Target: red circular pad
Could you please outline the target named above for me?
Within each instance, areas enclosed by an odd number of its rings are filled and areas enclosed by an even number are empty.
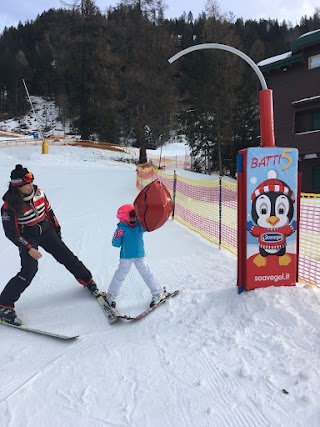
[[[167,220],[172,210],[172,200],[169,192],[163,183],[158,178],[156,180],[147,185],[138,195],[134,202],[134,207],[138,218],[142,226],[148,231],[153,231],[161,227]]]

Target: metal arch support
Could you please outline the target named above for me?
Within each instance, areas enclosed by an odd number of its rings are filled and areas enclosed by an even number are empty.
[[[172,63],[181,57],[193,51],[205,49],[213,49],[224,50],[235,54],[240,57],[250,65],[257,75],[263,89],[259,93],[260,116],[261,146],[264,147],[274,147],[275,145],[274,131],[273,114],[273,109],[272,90],[268,89],[265,79],[259,68],[253,60],[241,51],[228,45],[216,43],[206,43],[189,47],[181,51],[173,56],[168,60],[170,64]]]
[[[181,57],[189,53],[197,50],[208,49],[213,49],[224,50],[235,54],[240,57],[248,63],[253,69],[257,75],[261,84],[263,90],[268,89],[266,82],[262,73],[259,68],[256,64],[251,58],[241,51],[228,45],[221,44],[217,43],[205,43],[203,44],[197,45],[189,47],[179,52],[173,56],[168,60],[170,64],[172,63]]]

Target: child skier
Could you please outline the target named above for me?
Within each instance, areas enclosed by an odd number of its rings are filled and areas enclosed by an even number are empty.
[[[112,308],[116,308],[116,299],[122,284],[131,268],[132,264],[134,264],[151,292],[152,298],[150,308],[165,298],[165,292],[157,280],[154,276],[146,262],[143,235],[146,230],[141,225],[137,218],[136,213],[132,204],[127,204],[120,207],[117,212],[117,217],[120,222],[118,224],[112,240],[112,245],[116,247],[121,247],[120,254],[120,262],[109,286],[106,298]]]

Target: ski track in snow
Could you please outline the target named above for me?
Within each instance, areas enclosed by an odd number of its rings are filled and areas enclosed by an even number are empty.
[[[168,290],[180,289],[180,294],[169,300],[145,318],[135,323],[121,321],[111,326],[95,301],[62,266],[44,252],[37,275],[16,306],[18,312],[26,324],[59,333],[81,335],[71,344],[1,327],[1,371],[0,401],[1,427],[75,427],[196,427],[319,427],[320,409],[318,399],[320,388],[320,371],[317,367],[320,346],[319,291],[313,287],[267,288],[238,295],[236,288],[236,258],[199,237],[170,219],[165,226],[152,233],[145,233],[147,260],[153,272]],[[115,211],[122,204],[132,202],[136,196],[134,167],[113,162],[106,154],[67,147],[50,147],[51,156],[44,157],[37,154],[38,147],[23,149],[2,149],[0,160],[2,170],[10,171],[18,160],[28,165],[36,176],[36,182],[45,191],[62,226],[62,236],[69,247],[91,270],[101,290],[106,290],[118,263],[119,250],[111,246],[111,238],[116,225]],[[151,298],[150,292],[133,266],[118,296],[118,308],[122,314],[136,315],[147,307]],[[2,278],[6,282],[19,268],[16,250],[2,234],[0,241]],[[7,187],[2,183],[3,193]]]

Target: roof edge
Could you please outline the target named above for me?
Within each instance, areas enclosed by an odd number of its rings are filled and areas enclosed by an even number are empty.
[[[273,62],[263,65],[258,65],[262,72],[263,71],[269,71],[269,70],[285,68],[285,67],[297,62],[302,62],[305,60],[305,56],[303,52],[301,52],[301,53],[290,56],[284,59],[283,59]]]

